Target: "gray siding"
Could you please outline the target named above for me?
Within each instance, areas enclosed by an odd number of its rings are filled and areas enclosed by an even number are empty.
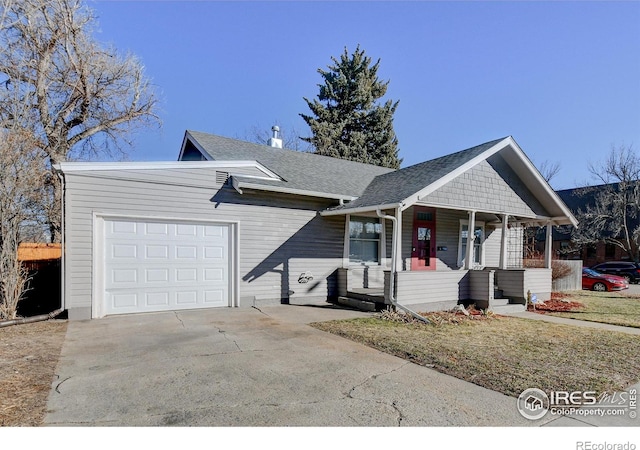
[[[428,271],[398,272],[396,290],[398,303],[405,305],[451,302],[455,304],[461,299],[467,299],[469,296],[469,282],[468,271],[464,270],[456,271]]]
[[[551,269],[518,269],[516,270],[497,270],[495,276],[497,288],[502,290],[505,298],[509,298],[516,301],[524,302],[529,291],[537,296],[540,301],[550,300],[552,288]]]
[[[215,172],[225,169],[206,168],[181,171],[128,171],[70,172],[65,175],[67,189],[65,211],[66,228],[65,271],[66,305],[67,309],[85,310],[91,306],[93,242],[93,214],[191,220],[213,220],[239,223],[240,304],[246,306],[258,301],[289,299],[305,296],[323,298],[337,294],[335,270],[342,265],[343,247],[344,217],[321,217],[316,212],[331,205],[327,201],[260,192],[241,195],[231,188],[215,185]],[[303,272],[311,272],[313,280],[304,285],[297,280]]]
[[[547,215],[545,210],[499,155],[495,155],[487,160],[480,163],[437,190],[425,197],[424,202],[487,211],[493,211],[515,215],[534,216],[538,214]]]

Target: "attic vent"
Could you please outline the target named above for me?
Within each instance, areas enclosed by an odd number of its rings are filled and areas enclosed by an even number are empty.
[[[229,173],[227,172],[216,171],[216,184],[221,184],[223,185],[227,183],[229,177]]]
[[[272,128],[273,135],[268,141],[268,145],[272,147],[279,148],[283,148],[283,142],[281,138],[279,136],[280,129],[278,126],[274,125]]]

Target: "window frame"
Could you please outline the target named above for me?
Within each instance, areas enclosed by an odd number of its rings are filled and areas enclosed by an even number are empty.
[[[481,229],[482,235],[481,242],[477,245],[474,239],[474,246],[478,245],[479,252],[479,262],[473,262],[471,268],[485,268],[485,257],[486,229],[484,221],[475,221],[474,226]],[[466,226],[468,231],[469,220],[465,219],[460,219],[458,238],[458,255],[457,259],[458,267],[464,267],[466,255],[466,243],[465,246],[465,252],[462,251],[463,245],[463,227]],[[473,253],[475,257],[475,252],[473,252]]]
[[[345,266],[374,266],[383,265],[383,261],[385,258],[386,234],[383,220],[375,216],[359,215],[347,215],[347,219],[345,225],[345,251],[343,257]],[[352,261],[351,254],[352,241],[371,242],[377,242],[377,261],[353,260]],[[366,222],[374,222],[380,225],[380,230],[377,238],[351,238],[351,222],[359,220],[357,219],[366,219]]]

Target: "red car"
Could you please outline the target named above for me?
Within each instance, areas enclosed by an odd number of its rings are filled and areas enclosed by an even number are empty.
[[[603,274],[592,269],[587,268],[583,268],[582,273],[582,289],[598,291],[604,292],[609,291],[623,290],[629,288],[629,284],[625,278],[620,276],[605,274]]]

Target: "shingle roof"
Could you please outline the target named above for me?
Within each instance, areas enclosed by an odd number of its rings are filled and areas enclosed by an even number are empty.
[[[289,189],[345,196],[357,197],[361,195],[369,184],[376,176],[394,171],[392,169],[303,152],[266,146],[195,131],[187,131],[200,147],[214,160],[222,161],[227,160],[255,160],[280,176],[284,181],[251,180],[252,184],[258,184],[266,187],[278,185]]]
[[[451,154],[395,171],[377,176],[369,185],[362,196],[352,202],[335,209],[351,209],[378,205],[397,204],[435,182],[489,149],[504,139],[502,138]]]

